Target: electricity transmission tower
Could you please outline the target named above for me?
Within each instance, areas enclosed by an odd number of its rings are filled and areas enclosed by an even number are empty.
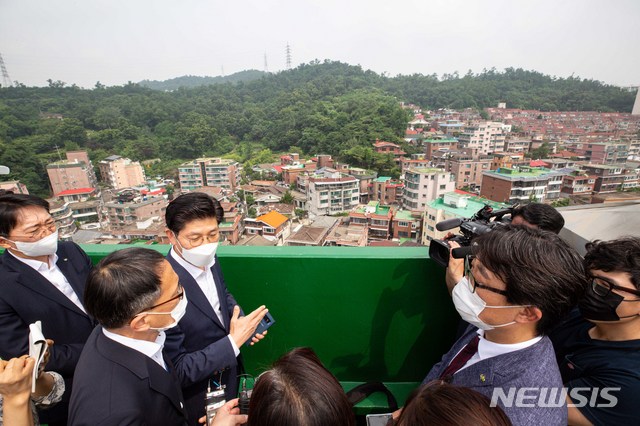
[[[6,87],[11,87],[12,85],[11,79],[9,75],[5,65],[1,53],[0,55],[0,68],[2,73],[3,81],[3,86]]]

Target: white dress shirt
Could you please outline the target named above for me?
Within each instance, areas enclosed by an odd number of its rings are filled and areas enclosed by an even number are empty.
[[[167,370],[166,364],[163,358],[162,351],[166,337],[163,331],[159,332],[158,336],[154,342],[143,340],[135,339],[111,332],[104,328],[102,330],[104,335],[108,338],[141,353],[150,358],[164,369]]]
[[[220,322],[223,326],[225,324],[221,310],[221,302],[219,298],[214,278],[211,269],[215,264],[216,261],[215,256],[212,262],[203,269],[195,266],[183,259],[172,247],[170,251],[170,256],[179,264],[191,275],[198,285],[209,302]],[[240,351],[232,337],[228,335],[236,357],[240,354]]]
[[[478,330],[477,332],[480,337],[478,344],[478,350],[458,372],[482,360],[523,349],[533,345],[541,340],[543,336],[538,336],[532,339],[526,341],[513,344],[501,344],[490,341],[484,338],[484,330]]]
[[[7,250],[12,256],[32,268],[48,281],[58,290],[81,310],[86,313],[85,309],[71,285],[57,265],[58,257],[55,253],[48,258],[48,263],[32,259],[28,259],[16,256],[9,250]]]

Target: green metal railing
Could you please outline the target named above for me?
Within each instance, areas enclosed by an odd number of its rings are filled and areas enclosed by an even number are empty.
[[[257,376],[282,354],[295,347],[306,346],[313,348],[324,363],[338,378],[347,390],[361,382],[379,380],[387,383],[401,404],[411,390],[419,384],[431,367],[450,348],[459,319],[444,285],[444,270],[429,259],[426,247],[360,248],[338,247],[251,247],[221,246],[217,253],[228,287],[245,311],[249,312],[261,304],[266,304],[276,321],[265,340],[254,346],[242,349],[248,372]],[[113,250],[128,247],[124,245],[82,245],[95,263]],[[378,411],[384,407],[384,396],[370,398],[359,405],[360,413]],[[166,254],[170,246],[152,245],[147,246]]]

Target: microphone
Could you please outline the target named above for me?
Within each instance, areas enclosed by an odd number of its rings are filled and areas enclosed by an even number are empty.
[[[441,221],[436,224],[436,229],[439,231],[443,231],[455,228],[460,226],[463,222],[463,220],[459,218],[451,218],[453,219],[449,219]]]

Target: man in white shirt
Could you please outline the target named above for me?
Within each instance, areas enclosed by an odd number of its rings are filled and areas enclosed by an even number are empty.
[[[256,327],[268,310],[263,305],[245,317],[225,284],[216,254],[219,237],[219,226],[223,219],[224,211],[218,201],[204,193],[193,192],[179,196],[168,205],[166,211],[166,233],[172,245],[167,259],[179,277],[181,283],[189,295],[190,302],[186,313],[177,326],[167,333],[167,351],[175,365],[177,374],[180,379],[191,424],[197,425],[197,420],[205,413],[205,393],[210,381],[224,385],[227,400],[236,398],[238,388],[238,375],[241,366],[240,347],[246,342],[254,343],[263,338],[263,334],[256,334]]]
[[[92,267],[91,261],[81,248],[72,242],[59,242],[55,221],[49,212],[49,204],[41,198],[24,194],[5,194],[0,197],[0,246],[6,250],[0,257],[0,341],[0,357],[9,359],[28,352],[29,324],[41,320],[43,334],[55,342],[51,349],[51,357],[47,368],[61,374],[65,380],[65,387],[70,388],[76,364],[86,340],[95,326],[95,322],[86,312],[82,302],[86,278]],[[51,409],[40,412],[41,422],[53,425],[66,423],[68,403],[68,392],[61,403]]]

